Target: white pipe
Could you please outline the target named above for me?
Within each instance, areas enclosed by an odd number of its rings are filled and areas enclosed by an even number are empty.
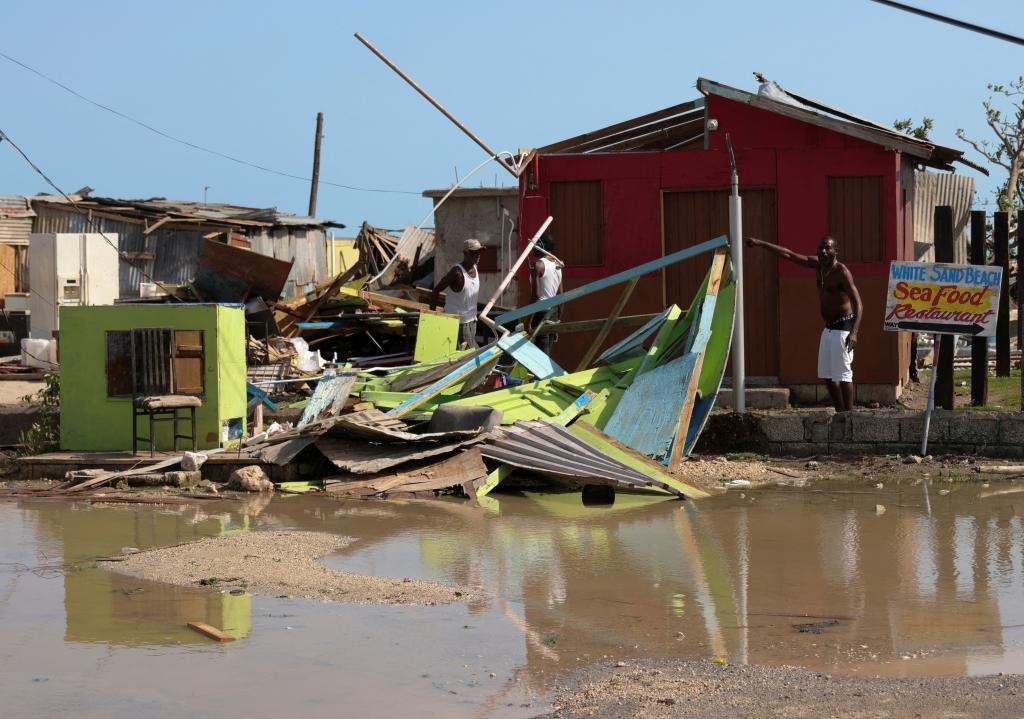
[[[732,167],[731,184],[731,194],[729,200],[729,209],[731,256],[735,286],[735,315],[732,346],[734,411],[738,413],[746,413],[745,394],[746,379],[745,374],[743,264],[742,199],[739,194],[739,181],[731,141],[727,136],[730,162]]]
[[[497,326],[488,315],[491,310],[540,238],[554,219],[549,215],[530,240],[519,257],[493,294],[483,310],[479,314],[478,318],[495,333],[503,337],[509,334],[509,329]]]

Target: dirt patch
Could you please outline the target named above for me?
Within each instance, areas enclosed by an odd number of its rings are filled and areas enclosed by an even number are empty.
[[[223,589],[241,588],[257,594],[367,604],[439,604],[472,599],[468,589],[429,582],[356,575],[335,571],[321,564],[318,559],[350,543],[353,539],[325,532],[255,532],[205,539],[188,544],[145,551],[130,555],[122,561],[108,563],[112,570],[140,578],[184,586],[208,586]]]
[[[867,717],[984,717],[988,718],[1019,717],[1024,676],[896,678],[837,676],[790,667],[738,666],[720,665],[707,661],[675,663],[650,663],[595,667],[582,673],[572,682],[557,689],[556,709],[549,717],[567,718],[584,717],[658,719],[664,717],[698,717],[705,719],[761,717],[833,717],[849,719]]]

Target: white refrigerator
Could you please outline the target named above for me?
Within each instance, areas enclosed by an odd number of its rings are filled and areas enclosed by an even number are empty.
[[[30,338],[51,340],[59,329],[59,307],[71,305],[112,305],[119,296],[119,259],[117,234],[79,233],[32,233],[30,237],[29,250],[30,310]]]

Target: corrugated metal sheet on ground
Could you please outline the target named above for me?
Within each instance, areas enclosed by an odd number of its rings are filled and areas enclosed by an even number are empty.
[[[974,195],[975,183],[974,178],[957,174],[918,171],[914,172],[914,225],[915,261],[934,262],[934,207],[947,205],[953,208],[954,263],[969,263],[967,232]]]
[[[487,458],[543,474],[559,476],[583,482],[606,483],[623,488],[657,488],[681,497],[686,496],[677,489],[655,480],[594,448],[558,425],[542,421],[529,421],[494,430],[495,436],[481,446],[481,453]]]

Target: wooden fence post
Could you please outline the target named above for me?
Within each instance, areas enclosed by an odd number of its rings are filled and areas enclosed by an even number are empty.
[[[956,335],[950,335],[941,342],[938,356],[934,358],[933,372],[937,372],[935,391],[935,406],[950,410],[954,409],[954,387],[953,368],[956,345]],[[934,230],[935,262],[950,263],[955,262],[953,239],[953,215],[951,206],[936,206],[934,210]]]
[[[994,264],[1003,268],[1003,275],[998,312],[996,335],[996,377],[1010,377],[1009,298],[1009,242],[1008,212],[996,212],[994,218]]]
[[[988,403],[988,337],[973,337],[971,351],[971,402],[973,406],[981,406]],[[987,265],[986,238],[986,213],[982,211],[971,211],[970,218],[971,235],[970,240],[970,263],[977,265]]]

